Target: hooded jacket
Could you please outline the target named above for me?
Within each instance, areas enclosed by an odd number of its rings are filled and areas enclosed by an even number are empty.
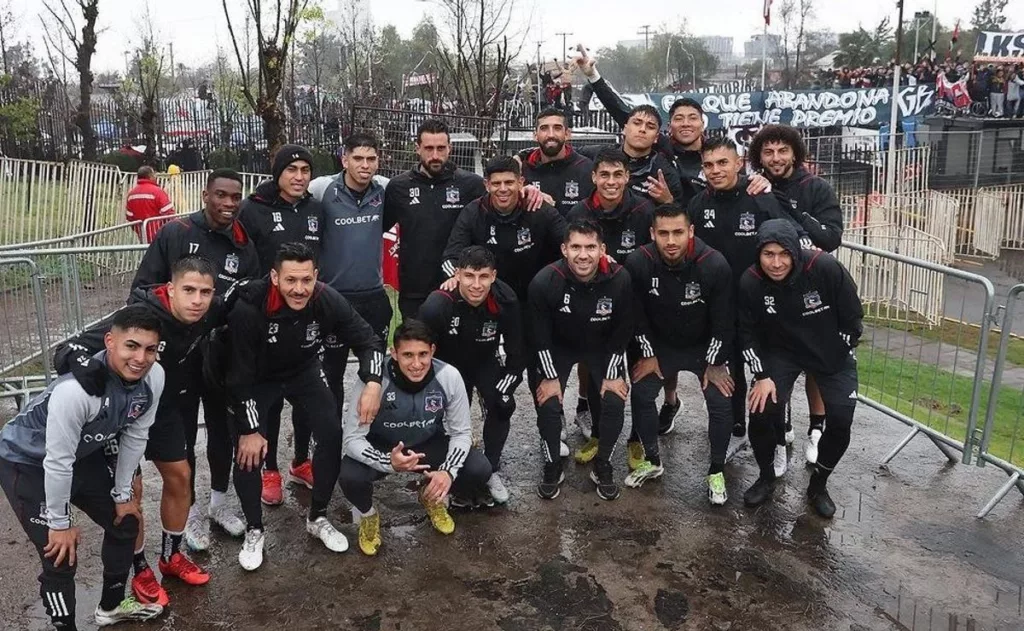
[[[588,220],[597,223],[601,228],[608,255],[621,264],[625,262],[627,256],[638,247],[651,241],[650,230],[653,220],[653,206],[648,198],[637,195],[630,190],[626,190],[618,206],[607,212],[601,206],[597,190],[587,199],[576,205],[566,218],[570,222]]]
[[[624,378],[626,374],[626,350],[633,332],[633,298],[629,274],[619,265],[601,257],[595,277],[586,283],[577,279],[564,259],[548,265],[537,274],[529,288],[528,316],[531,320],[531,347],[537,351],[540,369],[545,379],[558,378],[552,355],[553,348],[580,358],[597,356],[605,370],[605,378],[611,380]]]
[[[307,192],[294,205],[285,201],[280,197],[280,189],[276,181],[269,180],[260,184],[241,205],[238,218],[252,239],[258,253],[260,265],[260,276],[268,274],[273,265],[278,248],[284,243],[301,242],[311,247],[319,260],[320,245],[323,211],[320,203]]]
[[[546,204],[534,212],[525,211],[521,200],[516,208],[506,215],[499,212],[491,206],[489,195],[469,203],[460,214],[452,230],[444,252],[442,266],[445,279],[455,275],[457,260],[465,248],[474,245],[484,246],[494,253],[497,260],[497,272],[499,278],[510,285],[521,302],[525,303],[527,299],[527,289],[534,276],[546,265],[560,258],[566,223],[560,214]]]
[[[352,347],[360,362],[359,377],[363,382],[381,380],[383,361],[384,343],[364,320],[338,292],[321,282],[316,283],[308,303],[301,311],[289,308],[280,292],[268,278],[241,284],[236,290],[238,295],[227,316],[230,340],[231,368],[226,377],[226,387],[238,409],[235,416],[240,434],[251,434],[259,430],[258,407],[252,402],[261,383],[289,380],[317,362],[322,343],[339,341]]]
[[[702,348],[707,364],[722,365],[731,357],[735,331],[735,317],[733,300],[734,284],[731,271],[724,257],[695,236],[690,240],[687,252],[677,265],[671,266],[664,261],[653,243],[641,247],[627,258],[625,266],[630,275],[635,302],[635,338],[641,358],[657,357],[660,348],[667,346],[677,349]]]
[[[773,189],[781,206],[806,232],[812,244],[816,247],[829,252],[836,250],[841,243],[843,231],[843,214],[837,198],[831,186],[823,179],[810,173],[802,166],[794,170],[789,178],[772,179]]]
[[[526,183],[538,187],[542,192],[551,196],[554,200],[554,207],[563,218],[579,202],[589,197],[594,189],[592,175],[593,161],[575,150],[567,142],[565,146],[566,156],[544,163],[541,148],[527,149],[518,154],[521,163],[522,175]]]
[[[236,220],[225,230],[216,230],[208,224],[204,211],[198,211],[175,219],[162,227],[146,251],[131,285],[132,289],[164,284],[171,280],[171,266],[180,259],[192,255],[200,256],[212,262],[218,270],[215,286],[216,294],[223,295],[236,281],[260,276],[259,262],[255,248],[244,227]]]
[[[777,243],[791,254],[794,266],[787,278],[780,282],[772,281],[757,263],[749,267],[742,276],[738,292],[739,335],[744,358],[757,380],[768,376],[766,359],[777,352],[810,373],[833,374],[841,370],[861,337],[863,312],[856,285],[848,271],[832,256],[819,250],[802,250],[798,234],[791,222],[784,220],[770,220],[759,228],[756,244],[758,253],[766,244]]]
[[[483,179],[475,174],[458,168],[449,161],[436,179],[423,173],[418,166],[392,179],[386,188],[384,202],[384,231],[390,230],[396,223],[400,226],[399,283],[402,296],[411,299],[423,299],[445,279],[441,266],[446,245],[453,227],[461,211],[471,202],[486,194]]]
[[[350,296],[383,291],[382,255],[383,251],[383,208],[385,188],[374,179],[358,200],[347,186],[342,172],[332,179],[323,190],[320,199],[323,214],[321,254],[318,263],[320,279],[344,295]]]
[[[629,160],[626,167],[630,174],[628,186],[633,193],[654,203],[659,203],[649,196],[646,186],[648,177],[657,179],[659,170],[663,173],[667,185],[673,197],[674,202],[685,199],[685,193],[677,169],[671,160],[653,146],[647,155],[639,157],[627,156]],[[596,160],[599,153],[607,145],[586,145],[578,151],[592,160]]]

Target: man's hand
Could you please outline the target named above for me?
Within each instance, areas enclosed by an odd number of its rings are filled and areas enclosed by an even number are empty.
[[[747,193],[752,196],[758,195],[764,193],[770,193],[772,189],[770,182],[763,174],[754,174],[749,180],[747,189]]]
[[[579,54],[574,61],[588,80],[594,80],[597,74],[596,67],[596,60],[589,56],[585,47],[581,44],[577,45],[577,50]]]
[[[381,399],[381,393],[382,387],[380,383],[370,381],[365,383],[357,405],[357,411],[359,418],[359,424],[364,425],[371,424],[379,411]]]
[[[420,459],[425,458],[425,454],[411,451],[405,449],[404,443],[400,441],[390,452],[390,456],[392,468],[397,472],[417,472],[429,470],[429,465],[423,464],[419,464]]]
[[[447,471],[428,471],[423,474],[427,478],[428,482],[423,491],[423,498],[429,502],[436,503],[442,502],[448,495],[453,479]]]
[[[237,452],[237,459],[239,466],[243,471],[247,471],[259,468],[267,452],[267,439],[257,432],[246,435],[239,436]]]
[[[777,403],[777,398],[776,387],[772,379],[767,378],[756,381],[748,396],[748,408],[751,413],[759,413],[763,412],[769,397],[773,403]]]
[[[708,365],[705,371],[702,382],[702,389],[706,390],[710,384],[715,386],[726,397],[731,397],[735,388],[735,384],[728,370],[724,365],[720,366]]]
[[[535,393],[538,406],[542,406],[549,399],[556,396],[560,403],[562,402],[562,393],[559,380],[557,379],[546,379],[541,381],[538,386]]]
[[[657,357],[642,358],[634,364],[631,375],[633,383],[637,383],[649,375],[654,374],[660,379],[664,379]]]
[[[91,396],[102,396],[105,391],[108,371],[103,362],[91,356],[86,352],[78,352],[70,360],[70,369],[75,379],[85,392]]]
[[[663,171],[659,169],[657,178],[649,176],[646,181],[646,189],[649,196],[660,204],[664,204],[671,203],[674,199],[672,194],[665,179]]]
[[[133,499],[127,502],[114,504],[115,512],[115,517],[113,521],[114,525],[120,525],[123,519],[128,516],[133,516],[141,522],[142,516],[140,510],[140,503],[133,498]]]
[[[538,186],[528,185],[521,190],[521,197],[526,200],[526,211],[533,212],[541,208],[543,204],[554,205],[554,201],[551,196],[543,193]]]
[[[441,283],[440,288],[441,290],[449,292],[453,291],[457,288],[459,283],[457,276],[454,276]]]
[[[53,563],[55,567],[59,567],[66,558],[70,567],[74,567],[76,563],[76,551],[81,538],[79,527],[71,527],[64,530],[58,530],[50,529],[48,533],[48,542],[44,549],[44,557],[54,559]]]
[[[610,380],[606,379],[602,381],[602,385],[600,391],[600,396],[603,397],[604,393],[609,391],[615,394],[625,401],[628,395],[629,388],[624,379],[618,379]]]

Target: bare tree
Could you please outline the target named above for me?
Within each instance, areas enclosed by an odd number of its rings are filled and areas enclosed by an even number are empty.
[[[799,0],[798,15],[798,25],[795,60],[795,70],[794,74],[798,82],[801,71],[802,56],[807,47],[807,23],[809,19],[813,18],[814,12],[813,0]]]
[[[15,16],[11,7],[11,0],[6,0],[6,2],[0,2],[0,74],[12,74],[13,71],[10,65],[8,56],[14,34],[15,24]]]
[[[221,0],[242,81],[242,93],[254,112],[262,119],[264,138],[271,156],[285,141],[286,117],[279,100],[284,83],[288,59],[302,14],[308,0],[245,0],[246,14],[256,38],[257,67],[255,83],[252,79],[252,70],[247,57],[242,55],[242,47],[244,43],[236,33],[228,6],[228,0]]]
[[[800,80],[802,59],[807,43],[807,32],[808,21],[813,17],[814,11],[813,0],[783,0],[779,10],[782,28],[783,79],[787,88],[791,89],[798,86]]]
[[[137,82],[141,104],[141,114],[140,119],[142,132],[146,145],[145,157],[148,162],[152,162],[156,154],[159,109],[158,105],[162,87],[168,66],[154,30],[154,24],[148,3],[147,2],[142,22],[139,26],[142,33],[141,41],[135,52],[135,78]]]
[[[45,42],[52,66],[54,61],[53,56],[58,54],[74,66],[79,76],[79,101],[75,118],[75,123],[82,137],[82,157],[86,160],[95,160],[97,156],[97,141],[91,119],[91,103],[94,77],[91,68],[91,62],[97,46],[96,27],[99,0],[74,0],[73,4],[66,0],[43,0],[43,6],[53,24],[48,25],[46,19],[42,18]],[[79,32],[78,21],[76,13],[81,13],[81,27]],[[71,52],[65,47],[64,43],[70,44]],[[78,11],[72,12],[72,5]]]

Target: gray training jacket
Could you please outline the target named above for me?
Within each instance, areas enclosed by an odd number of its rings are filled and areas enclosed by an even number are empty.
[[[439,470],[449,471],[454,481],[465,461],[472,443],[470,407],[463,379],[456,368],[439,360],[433,359],[433,379],[417,393],[410,393],[398,388],[392,376],[397,368],[392,359],[387,362],[382,383],[382,396],[380,409],[372,424],[360,425],[357,405],[350,405],[346,414],[343,431],[343,454],[376,470],[386,473],[395,473],[390,460],[390,451],[401,440],[410,450],[443,432],[449,436],[449,445],[447,455]],[[362,389],[352,400],[358,401]]]
[[[74,463],[102,448],[108,441],[119,436],[117,465],[111,494],[115,502],[122,503],[132,499],[131,482],[143,455],[164,387],[164,369],[158,364],[154,364],[144,379],[129,385],[111,373],[104,396],[94,397],[86,394],[70,372],[53,382],[30,402],[27,408],[6,424],[0,431],[0,458],[13,463],[42,467],[44,471],[47,527],[58,530],[71,527],[70,502]],[[94,356],[105,363],[105,350]]]
[[[357,201],[345,185],[343,173],[318,178],[311,183],[309,191],[323,206],[324,219],[321,234],[321,250],[319,264],[319,279],[346,296],[375,292],[383,290],[382,255],[384,185],[375,176],[361,200]]]

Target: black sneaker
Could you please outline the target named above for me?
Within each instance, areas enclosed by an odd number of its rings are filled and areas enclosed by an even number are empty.
[[[664,435],[670,434],[674,429],[674,424],[675,418],[681,407],[681,400],[677,398],[675,404],[671,405],[667,403],[662,404],[659,414],[659,420],[658,435]]]
[[[610,463],[595,461],[593,470],[591,472],[590,477],[596,486],[596,492],[601,499],[609,501],[616,499],[619,495],[619,487],[614,483],[613,474],[613,469]]]
[[[470,498],[452,493],[449,497],[449,507],[453,509],[469,510],[473,508],[475,504],[474,500]]]
[[[817,513],[823,518],[828,519],[832,519],[836,511],[836,507],[826,488],[814,489],[809,487],[808,492],[808,502]]]
[[[537,486],[537,495],[543,499],[552,500],[559,496],[560,489],[560,485],[564,480],[564,473],[562,469],[561,462],[546,463],[544,466],[542,482]]]
[[[485,489],[477,492],[473,500],[474,508],[481,509],[491,508],[495,506],[495,501],[489,492]]]
[[[759,477],[755,482],[744,494],[744,502],[746,506],[753,507],[761,505],[773,496],[775,484],[775,479],[771,478]]]

